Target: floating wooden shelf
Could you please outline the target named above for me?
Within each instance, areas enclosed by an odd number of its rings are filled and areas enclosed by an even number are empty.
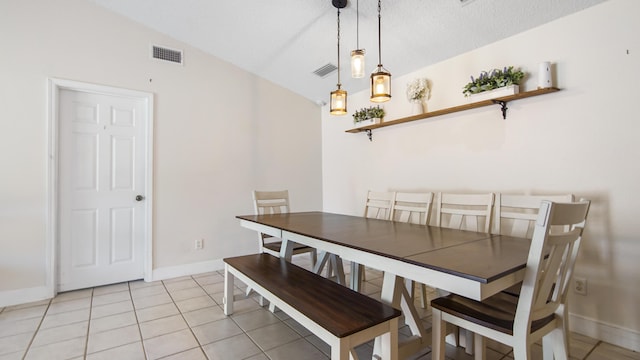
[[[542,95],[558,91],[561,89],[555,88],[544,88],[520,93],[488,100],[485,100],[457,106],[433,111],[417,115],[382,122],[377,124],[346,130],[349,133],[353,133],[366,132],[370,140],[372,139],[372,130],[375,129],[424,119],[458,112],[497,104],[501,106],[501,108],[503,119],[506,119],[507,104],[508,102],[525,98]]]

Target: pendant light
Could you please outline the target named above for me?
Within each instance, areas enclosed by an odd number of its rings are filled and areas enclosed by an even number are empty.
[[[340,74],[340,9],[345,7],[347,3],[347,0],[332,0],[332,4],[337,8],[337,44],[338,62],[337,66],[338,78],[337,89],[331,92],[330,101],[330,115],[343,115],[347,113],[347,92],[341,89]]]
[[[381,0],[378,0],[378,30],[379,60],[377,68],[371,75],[371,94],[370,101],[375,102],[385,102],[391,99],[391,74],[383,66],[381,60]]]
[[[359,0],[355,3],[357,4],[356,10],[357,10],[356,26],[357,32],[356,36],[357,40],[356,49],[351,51],[351,76],[354,78],[360,78],[364,77],[365,61],[365,50],[359,48]]]

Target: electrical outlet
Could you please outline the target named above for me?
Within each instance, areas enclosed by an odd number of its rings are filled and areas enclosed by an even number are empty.
[[[587,279],[585,278],[574,278],[574,292],[581,295],[587,295]]]
[[[204,240],[202,239],[199,239],[195,240],[195,246],[194,246],[196,250],[204,249],[203,248],[204,243],[203,245]]]

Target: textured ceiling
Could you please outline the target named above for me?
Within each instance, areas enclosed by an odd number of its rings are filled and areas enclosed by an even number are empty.
[[[337,32],[336,11],[330,0],[282,0],[275,2],[259,0],[87,0],[98,4],[258,75],[318,103],[327,102],[331,91],[335,89],[338,75],[334,72],[322,79],[312,72],[327,63],[337,64]],[[462,2],[458,0],[384,0],[382,4],[382,64],[395,76],[403,75],[429,65],[524,31],[607,0],[470,0]],[[349,52],[356,48],[356,0],[349,0],[347,7],[341,11],[341,77],[343,88],[352,93],[368,88],[368,76],[362,79],[350,78]],[[377,0],[359,0],[359,46],[366,50],[367,73],[373,71],[378,62],[377,27]]]

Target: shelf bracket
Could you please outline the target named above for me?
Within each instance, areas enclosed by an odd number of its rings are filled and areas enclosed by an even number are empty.
[[[371,142],[372,140],[372,131],[371,129],[367,129],[365,130],[368,137]]]
[[[506,119],[507,111],[508,110],[507,103],[506,101],[500,100],[492,100],[493,103],[501,106],[502,116],[503,114],[503,119],[507,120]]]

